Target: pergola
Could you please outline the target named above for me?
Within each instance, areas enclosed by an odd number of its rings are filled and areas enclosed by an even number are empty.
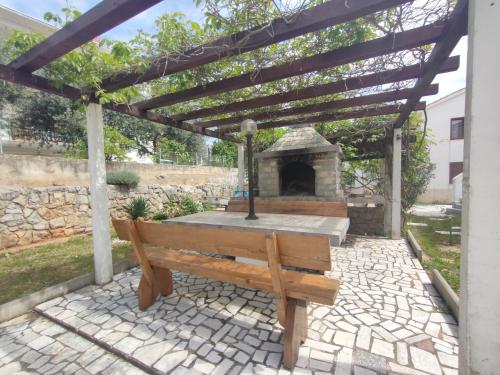
[[[470,38],[469,71],[485,80],[476,85],[488,91],[488,84],[500,89],[498,73],[494,68],[500,66],[500,54],[494,43],[498,43],[499,4],[494,1],[472,1],[468,11],[468,0],[458,0],[449,17],[444,20],[281,64],[263,68],[257,71],[230,77],[130,104],[116,103],[100,105],[93,88],[80,88],[55,84],[34,72],[162,0],[104,0],[89,11],[7,65],[0,65],[0,79],[75,100],[88,95],[87,118],[96,283],[110,282],[112,275],[111,248],[109,233],[103,138],[103,124],[102,107],[132,116],[195,133],[239,143],[239,138],[234,135],[240,121],[250,117],[257,121],[259,129],[264,129],[392,114],[396,115],[394,121],[381,125],[390,130],[393,139],[382,144],[383,150],[371,150],[385,157],[386,193],[386,227],[393,239],[401,238],[401,150],[402,130],[412,111],[425,109],[422,96],[437,94],[438,86],[431,83],[437,74],[458,70],[459,58],[449,56],[460,39],[467,31],[468,16]],[[500,304],[499,292],[484,292],[484,283],[492,277],[481,279],[483,273],[500,266],[498,250],[500,230],[486,225],[481,228],[474,227],[470,220],[486,204],[477,197],[468,195],[474,184],[471,166],[472,150],[480,160],[485,151],[475,143],[474,131],[482,134],[487,130],[472,128],[474,110],[482,111],[495,95],[487,96],[474,85],[473,76],[469,73],[466,144],[465,179],[465,208],[463,240],[463,286],[461,304],[462,343],[462,373],[491,373],[499,366],[500,341],[490,338],[485,323],[494,324],[497,332],[500,328],[498,313],[483,312],[478,315],[468,316],[482,306],[496,312]],[[264,26],[236,33],[186,51],[182,55],[158,58],[143,72],[121,72],[104,79],[101,86],[105,91],[114,91],[262,48],[407,3],[412,0],[332,0],[305,10],[289,19],[279,18]],[[304,88],[236,101],[213,107],[166,115],[154,110],[175,104],[320,71],[426,45],[434,45],[426,62],[347,78]],[[480,233],[491,239],[487,252],[492,257],[489,266],[471,259],[471,239],[477,240]],[[264,111],[258,109],[357,90],[362,95],[341,99]],[[415,79],[414,87],[367,94],[362,90]],[[496,129],[490,128],[490,147],[499,146],[500,132],[498,103],[488,108],[495,117]],[[499,222],[499,211],[489,217],[491,223]],[[239,145],[239,165],[242,169],[243,145]],[[497,176],[490,189],[500,189]],[[492,41],[489,45],[478,38]],[[497,160],[495,172],[500,172]],[[489,298],[489,304],[484,303],[483,298]],[[485,66],[480,68],[476,58]]]

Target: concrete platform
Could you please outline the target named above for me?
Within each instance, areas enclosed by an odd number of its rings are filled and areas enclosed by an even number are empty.
[[[164,221],[167,222],[173,222],[188,225],[209,226],[226,227],[239,229],[266,230],[273,230],[277,232],[289,232],[307,234],[321,234],[328,235],[332,246],[339,246],[345,238],[349,227],[349,218],[317,216],[305,215],[273,214],[268,214],[262,213],[258,214],[259,220],[244,220],[248,213],[236,212],[209,211],[185,216]]]

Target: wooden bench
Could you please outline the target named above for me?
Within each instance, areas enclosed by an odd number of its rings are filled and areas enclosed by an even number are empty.
[[[142,311],[152,305],[159,294],[168,295],[173,292],[172,269],[208,278],[275,293],[278,321],[284,328],[284,365],[289,368],[293,368],[297,360],[299,345],[307,338],[307,301],[333,306],[339,287],[339,281],[321,275],[285,269],[281,266],[297,267],[320,271],[331,270],[330,242],[328,236],[280,233],[212,227],[203,228],[173,223],[157,223],[123,220],[113,220],[113,224],[120,239],[131,241],[134,251],[133,257],[140,264],[142,275],[138,289],[139,307]],[[248,264],[201,254],[208,253],[249,258],[267,261],[268,266]],[[145,243],[156,247],[144,247]]]
[[[266,213],[285,214],[306,215],[327,216],[334,217],[348,217],[347,202],[326,200],[317,200],[267,199],[255,199],[255,209],[256,213]],[[231,199],[228,203],[226,211],[231,212],[248,212],[248,199]]]

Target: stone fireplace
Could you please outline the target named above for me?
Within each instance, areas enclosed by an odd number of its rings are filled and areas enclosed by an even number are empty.
[[[260,197],[286,197],[290,196],[332,198],[342,198],[342,193],[340,182],[341,161],[342,153],[340,147],[329,142],[311,126],[293,128],[269,148],[255,157],[258,161],[258,193]]]

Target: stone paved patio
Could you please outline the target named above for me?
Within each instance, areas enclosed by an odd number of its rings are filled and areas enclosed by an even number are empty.
[[[103,287],[88,287],[38,306],[37,311],[62,325],[64,329],[44,318],[0,329],[0,374],[9,368],[42,373],[63,372],[62,361],[92,373],[140,373],[139,367],[152,373],[201,374],[288,374],[281,366],[281,330],[276,322],[273,297],[269,294],[179,273],[174,273],[175,291],[171,296],[161,298],[145,312],[138,311],[135,293],[140,272],[136,269],[116,276],[113,282]],[[455,320],[446,312],[442,302],[419,263],[404,241],[352,237],[341,247],[331,248],[334,261],[332,276],[342,278],[342,289],[335,306],[309,305],[309,338],[301,348],[295,374],[318,374],[333,373],[337,375],[410,374],[457,374],[458,358],[457,326]],[[67,330],[73,330],[104,347],[107,351]],[[43,355],[49,357],[43,366],[32,366]],[[80,343],[85,349],[79,351],[70,344],[75,340]]]

